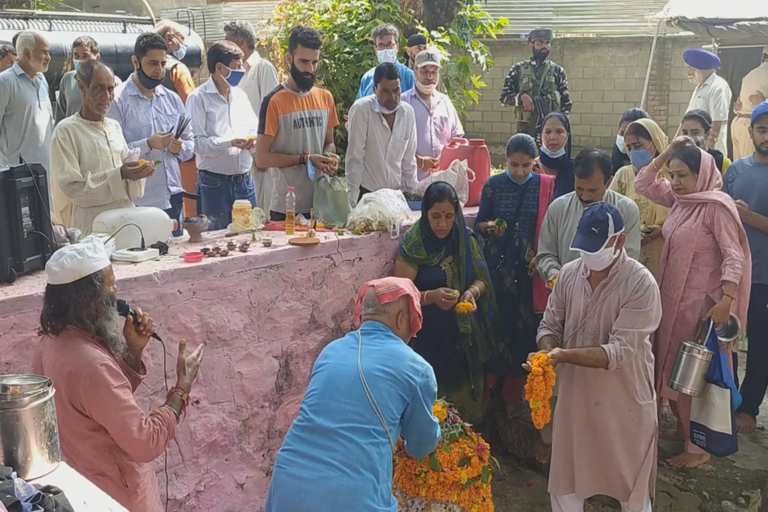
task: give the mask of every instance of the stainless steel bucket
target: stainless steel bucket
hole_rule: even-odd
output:
[[[61,460],[58,426],[54,397],[55,391],[52,380],[43,376],[29,375],[0,375],[0,465],[11,466],[24,480],[31,480],[44,476],[57,468]]]
[[[694,397],[701,396],[705,389],[707,372],[715,354],[697,341],[691,342],[681,342],[667,386],[678,392]],[[708,339],[713,327],[714,322],[710,321],[704,341]],[[701,331],[701,326],[695,337],[695,341]]]

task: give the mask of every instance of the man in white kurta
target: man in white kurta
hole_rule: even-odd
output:
[[[580,221],[571,247],[581,253],[581,257],[563,267],[548,303],[537,337],[540,349],[547,352],[552,363],[557,369],[560,389],[553,429],[553,441],[548,490],[550,494],[553,512],[583,512],[585,499],[597,495],[607,495],[619,501],[623,512],[651,512],[651,498],[655,491],[657,447],[657,411],[654,387],[654,361],[649,337],[658,327],[661,317],[660,293],[654,277],[642,264],[628,257],[624,249],[623,218],[614,206],[601,202],[587,207]]]
[[[139,163],[138,150],[129,150],[118,122],[105,116],[114,98],[114,76],[111,69],[100,60],[92,60],[80,65],[77,76],[83,101],[80,112],[62,121],[54,128],[51,153],[52,213],[66,228],[78,228],[84,235],[91,233],[94,219],[104,211],[134,206],[132,198],[143,196],[146,177],[155,172],[152,162]]]

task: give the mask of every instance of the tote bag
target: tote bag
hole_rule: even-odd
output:
[[[741,397],[736,388],[732,373],[727,364],[727,357],[720,344],[714,329],[709,329],[709,335],[706,341],[707,348],[715,353],[706,378],[707,383],[703,395],[692,399],[691,420],[690,424],[691,432],[691,442],[705,451],[717,457],[724,457],[738,452],[738,443],[735,413],[736,408],[741,401]]]

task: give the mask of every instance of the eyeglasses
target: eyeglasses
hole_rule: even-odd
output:
[[[397,44],[395,43],[389,43],[391,44],[383,45],[385,44],[380,44],[376,45],[376,49],[379,50],[393,50],[397,48]]]

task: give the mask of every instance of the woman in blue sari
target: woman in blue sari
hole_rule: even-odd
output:
[[[476,236],[466,225],[456,191],[448,183],[436,182],[428,187],[423,197],[421,218],[405,233],[395,266],[395,276],[411,279],[421,292],[423,319],[422,329],[410,345],[432,365],[438,382],[438,395],[453,403],[467,422],[478,422],[483,416],[482,400],[484,381],[483,369],[492,354],[494,345],[491,326],[496,306],[489,272]],[[473,304],[474,312],[464,315],[458,314],[454,308],[459,301]]]

